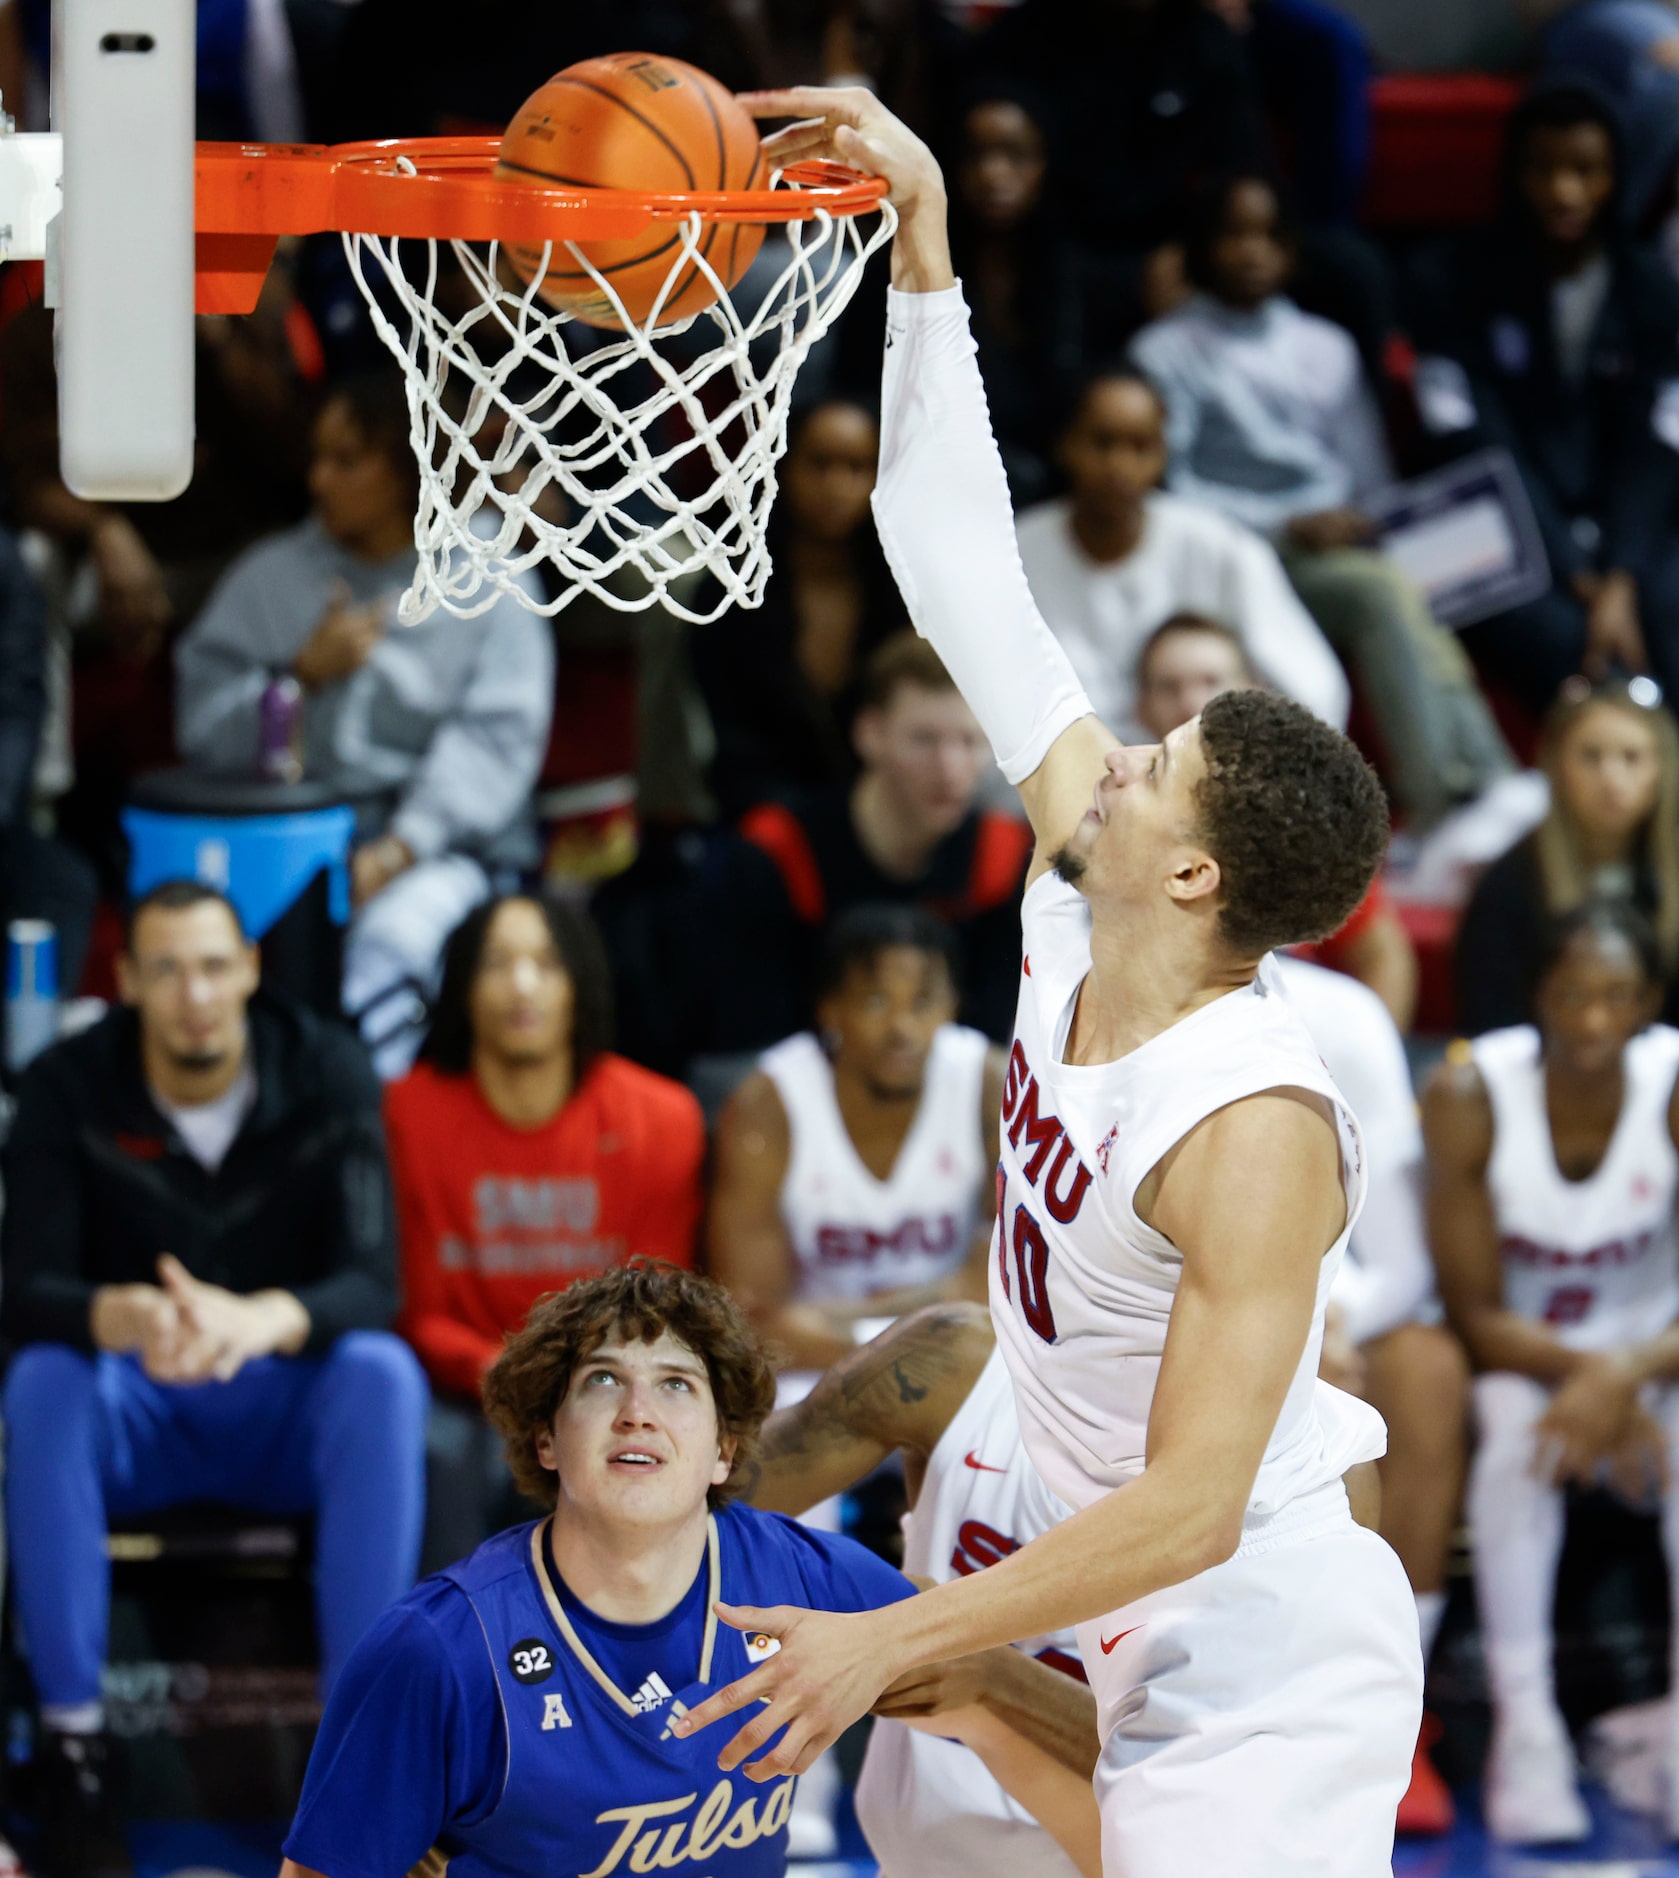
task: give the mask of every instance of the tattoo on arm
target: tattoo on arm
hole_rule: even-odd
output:
[[[906,1405],[920,1402],[926,1399],[929,1392],[928,1386],[918,1384],[906,1373],[902,1359],[895,1359],[892,1365],[892,1373],[897,1382],[899,1401]]]
[[[848,1357],[830,1373],[823,1386],[836,1385],[837,1402],[829,1408],[852,1430],[893,1446],[926,1444],[929,1433],[934,1440],[978,1375],[991,1348],[988,1313],[981,1307],[960,1303],[941,1303],[928,1306],[899,1322],[880,1337]]]
[[[988,1316],[981,1306],[939,1303],[903,1319],[871,1343],[851,1352],[822,1377],[805,1400],[773,1415],[765,1425],[756,1456],[742,1468],[742,1491],[753,1504],[787,1510],[797,1501],[797,1510],[850,1484],[896,1448],[927,1454],[983,1367],[991,1347]]]

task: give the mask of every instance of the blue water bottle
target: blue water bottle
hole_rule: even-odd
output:
[[[58,940],[55,927],[47,920],[17,919],[8,924],[4,1024],[4,1052],[7,1071],[15,1077],[41,1050],[57,1038],[59,1018]]]

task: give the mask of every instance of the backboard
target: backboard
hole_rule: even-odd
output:
[[[195,0],[54,0],[51,84],[52,125],[62,138],[62,208],[47,234],[47,296],[55,311],[62,475],[73,492],[91,500],[162,500],[181,493],[191,478],[194,442],[194,158]]]

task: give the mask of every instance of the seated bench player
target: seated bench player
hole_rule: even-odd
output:
[[[523,1491],[554,1506],[549,1517],[502,1533],[389,1608],[352,1655],[327,1705],[286,1849],[281,1878],[401,1878],[417,1868],[463,1878],[563,1872],[598,1878],[692,1865],[697,1878],[780,1878],[795,1778],[760,1787],[742,1774],[719,1775],[712,1740],[679,1740],[670,1722],[774,1649],[769,1640],[721,1619],[776,1601],[856,1612],[912,1595],[910,1582],[852,1542],[733,1504],[774,1391],[771,1364],[741,1311],[717,1283],[668,1266],[635,1262],[543,1300],[485,1379],[484,1398]],[[996,1760],[1067,1794],[1070,1776],[1031,1742],[1014,1735]],[[983,1736],[996,1720],[980,1714],[962,1722]]]
[[[1071,1630],[910,1673],[881,1697],[856,1793],[858,1819],[884,1873],[922,1878],[1071,1878],[1072,1870],[1099,1866],[1099,1824],[1089,1780],[1099,1752],[1096,1707]],[[1067,1516],[1069,1509],[1044,1486],[1021,1446],[1013,1393],[987,1309],[970,1302],[923,1307],[843,1357],[796,1406],[778,1410],[768,1421],[743,1496],[753,1505],[798,1515],[863,1478],[893,1452],[902,1455],[911,1507],[904,1520],[904,1566],[913,1577],[941,1582],[984,1569]],[[1031,1740],[1079,1781],[1073,1808],[1022,1805],[990,1769],[986,1754],[928,1731],[977,1702]]]
[[[824,1368],[854,1346],[859,1323],[898,1315],[944,1297],[984,1298],[1004,1058],[981,1033],[954,1023],[958,994],[952,932],[931,914],[915,907],[878,904],[849,909],[830,928],[818,972],[815,1032],[798,1032],[767,1051],[727,1108],[718,1129],[708,1265],[801,1372]]]
[[[1638,1502],[1659,1498],[1672,1601],[1679,1587],[1679,1235],[1679,1030],[1653,1022],[1664,987],[1656,934],[1643,913],[1621,901],[1589,900],[1557,921],[1538,981],[1535,1025],[1510,1026],[1454,1046],[1425,1093],[1423,1115],[1430,1176],[1429,1225],[1442,1298],[1478,1369],[1473,1388],[1478,1440],[1469,1475],[1468,1522],[1494,1722],[1485,1782],[1484,1814],[1493,1839],[1517,1843],[1577,1842],[1592,1830],[1553,1676],[1553,1609],[1567,1482],[1614,1484]],[[1668,1746],[1668,1830],[1679,1837],[1679,1731]]]

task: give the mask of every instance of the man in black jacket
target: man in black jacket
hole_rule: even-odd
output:
[[[1670,693],[1679,678],[1679,288],[1658,257],[1628,240],[1621,208],[1624,163],[1619,120],[1613,105],[1584,78],[1542,80],[1510,119],[1504,204],[1499,222],[1418,259],[1409,322],[1418,353],[1418,408],[1443,457],[1455,457],[1492,443],[1511,452],[1532,503],[1552,573],[1552,589],[1533,602],[1470,627],[1463,637],[1474,658],[1537,710],[1543,710],[1567,676],[1653,671]]]
[[[46,1878],[101,1878],[128,1870],[105,1779],[100,1677],[109,1625],[105,1521],[203,1499],[316,1519],[317,1607],[327,1685],[368,1623],[413,1582],[421,1530],[426,1383],[409,1349],[385,1330],[396,1303],[394,1232],[377,1082],[354,1037],[258,991],[258,958],[229,902],[208,887],[182,880],[154,888],[135,908],[119,973],[125,1008],[39,1057],[25,1076],[6,1153],[0,1325],[12,1352],[4,1383],[5,1499],[16,1600],[42,1710],[43,1867]]]

